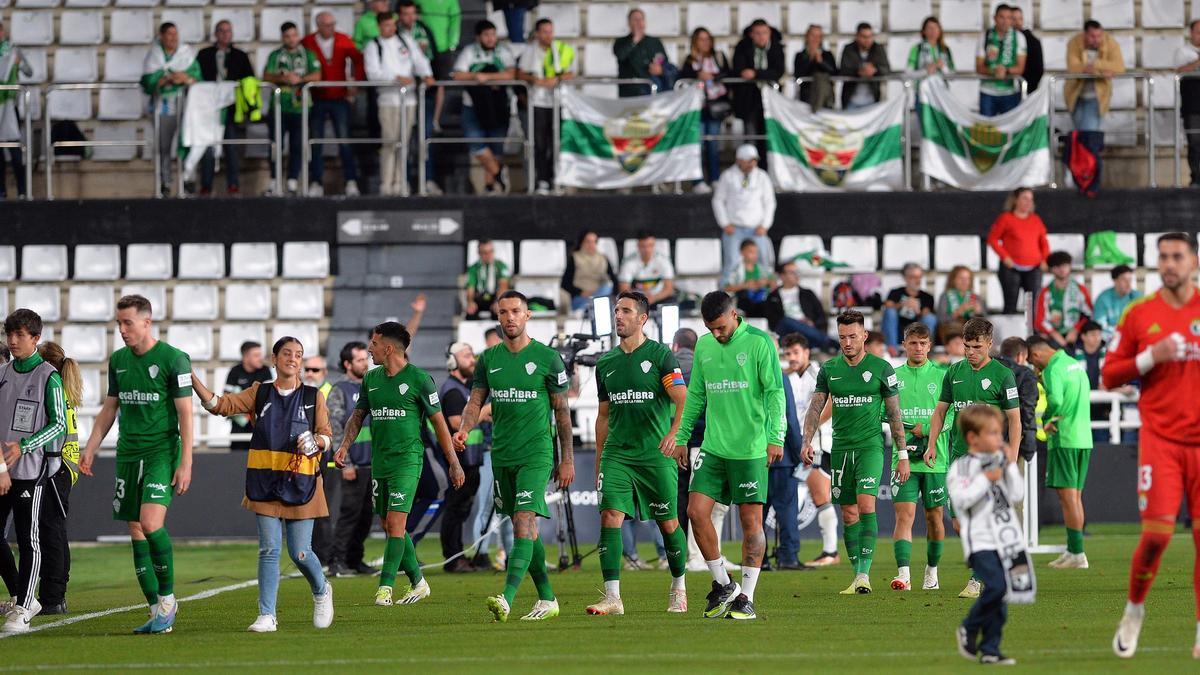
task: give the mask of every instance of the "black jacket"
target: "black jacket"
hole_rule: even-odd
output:
[[[857,77],[859,70],[864,63],[856,42],[852,41],[843,48],[838,72],[843,76],[850,77]],[[876,77],[886,76],[891,72],[889,60],[885,48],[877,42],[872,44],[866,61],[875,65],[877,71]],[[846,83],[843,87],[841,96],[843,109],[847,107],[859,85],[852,83]],[[871,88],[874,99],[878,102],[881,98],[881,91],[882,87],[880,82],[870,82],[865,85]]]
[[[728,59],[722,51],[718,50],[714,50],[714,57],[718,68],[720,72],[718,77],[723,78],[736,76],[732,68]],[[689,53],[683,57],[680,67],[679,76],[682,79],[697,79],[698,71]],[[716,100],[728,101],[729,97],[728,88],[726,94]],[[705,104],[709,102],[706,97]]]
[[[772,27],[771,41],[767,49],[767,67],[763,69],[755,69],[755,47],[749,35],[750,27],[743,32],[743,38],[735,48],[733,59],[733,76],[738,77],[743,70],[750,69],[755,71],[755,80],[776,84],[785,74],[785,59],[781,33]],[[762,99],[757,85],[753,84],[734,85],[734,111],[736,116],[747,121],[757,122],[763,116]]]
[[[1044,73],[1044,61],[1042,45],[1039,39],[1034,36],[1032,30],[1026,29],[1022,31],[1027,43],[1027,55],[1023,77],[1027,82],[1029,94],[1036,90]]]
[[[1038,391],[1037,375],[1031,368],[1017,364],[1007,357],[999,356],[995,359],[1013,371],[1017,385],[1022,433],[1022,438],[1019,447],[1019,456],[1027,460],[1036,454],[1037,446],[1037,430],[1035,412],[1039,396]]]
[[[226,75],[224,80],[236,82],[247,77],[254,77],[255,73],[246,52],[232,45],[226,58]],[[199,51],[197,55],[197,60],[204,81],[218,81],[216,60],[217,48],[214,44]]]
[[[794,77],[810,77],[822,75],[832,76],[837,74],[837,63],[832,53],[828,50],[822,49],[820,62],[816,61],[810,57],[807,49],[795,54],[793,68]],[[814,86],[821,90],[820,83],[810,82],[803,82],[799,88],[799,99],[804,102],[813,105],[813,92]],[[827,107],[832,107],[832,98],[831,96]],[[832,90],[831,84],[826,84],[825,86]]]
[[[822,332],[826,332],[828,327],[827,317],[824,309],[818,297],[810,290],[800,285],[799,290],[799,302],[806,318],[812,321],[815,327]],[[769,325],[773,329],[785,315],[783,303],[780,296],[779,288],[769,294],[766,300],[764,312]]]

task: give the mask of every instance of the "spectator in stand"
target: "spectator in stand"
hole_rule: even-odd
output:
[[[1010,6],[1011,23],[1013,29],[1024,36],[1026,44],[1026,59],[1023,76],[1027,83],[1027,92],[1031,93],[1037,89],[1044,74],[1044,59],[1041,41],[1034,35],[1032,30],[1025,27],[1022,7]]]
[[[915,263],[906,263],[902,269],[905,285],[891,290],[885,300],[882,317],[882,328],[889,353],[894,356],[899,353],[900,337],[911,323],[920,321],[928,327],[931,335],[936,334],[938,320],[933,296],[922,288],[924,275],[923,267]]]
[[[774,265],[774,246],[768,234],[774,220],[776,205],[774,186],[768,173],[758,167],[759,152],[754,145],[747,143],[738,147],[735,156],[735,166],[727,169],[722,173],[712,198],[714,218],[723,231],[722,238],[723,261],[722,276],[727,277],[739,260],[741,243],[749,238],[758,245],[760,261],[769,267]]]
[[[229,20],[220,20],[214,27],[214,44],[199,51],[197,58],[203,81],[239,83],[238,95],[241,96],[240,83],[246,78],[254,78],[255,74],[247,53],[233,45],[233,26]],[[240,193],[239,175],[242,152],[240,144],[224,145],[227,194],[235,195]],[[215,148],[209,148],[201,160],[200,168],[201,176],[200,195],[211,194],[216,163]],[[224,110],[224,139],[244,139],[246,135],[245,124],[236,120],[236,110],[239,104],[235,103]]]
[[[616,277],[611,263],[605,255],[598,250],[598,234],[592,230],[583,230],[577,239],[575,247],[567,258],[566,267],[560,285],[568,299],[562,306],[569,306],[572,311],[585,310],[593,297],[612,295],[616,284]]]
[[[178,30],[174,23],[164,22],[159,26],[158,38],[152,45],[143,61],[142,76],[140,81],[143,91],[151,97],[152,114],[154,105],[158,107],[159,120],[158,148],[160,167],[160,195],[165,196],[169,195],[174,162],[176,156],[180,117],[180,96],[187,86],[201,79],[200,68],[195,53],[190,46],[180,43]]]
[[[452,70],[453,80],[472,81],[480,85],[467,88],[463,95],[462,125],[467,138],[503,138],[508,135],[509,97],[508,87],[492,86],[488,82],[511,80],[515,77],[516,61],[507,45],[499,44],[495,24],[484,20],[476,23],[474,31],[476,41],[459,53]],[[484,171],[484,193],[489,194],[503,193],[507,188],[502,176],[503,142],[473,142],[469,147],[470,155],[478,160]]]
[[[17,83],[19,73],[28,78],[32,76],[34,72],[32,67],[23,57],[21,49],[13,45],[7,38],[5,24],[0,20],[0,83]],[[21,137],[21,128],[17,105],[20,92],[10,91],[0,91],[0,143],[20,141]],[[6,199],[7,193],[5,167],[11,166],[16,184],[18,198],[27,198],[27,190],[24,164],[21,149],[17,148],[0,148],[0,199]]]
[[[622,262],[618,278],[618,293],[636,289],[646,295],[652,308],[661,303],[670,303],[675,299],[674,278],[675,274],[671,260],[656,251],[656,238],[650,233],[643,231],[637,234],[637,251]]]
[[[811,78],[812,82],[804,82],[799,85],[798,98],[816,110],[824,108],[833,109],[835,100],[832,77],[838,74],[838,66],[834,55],[824,47],[823,41],[824,35],[822,27],[817,24],[810,24],[805,34],[805,48],[794,56],[793,71],[796,78]]]
[[[946,362],[952,364],[965,359],[965,343],[962,332],[957,330],[951,330],[946,333],[944,346]]]
[[[459,487],[448,486],[441,509],[442,516],[441,537],[443,560],[453,560],[444,564],[443,569],[450,573],[474,572],[478,570],[465,555],[463,545],[463,529],[469,519],[480,484],[480,468],[483,463],[485,441],[483,428],[475,428],[469,433],[465,449],[460,458],[466,481]],[[448,428],[457,431],[461,425],[462,416],[471,395],[471,389],[476,360],[472,347],[464,342],[455,342],[448,348],[446,364],[449,374],[438,390]],[[469,533],[468,540],[474,540],[474,535]]]
[[[1037,449],[1038,422],[1036,416],[1036,409],[1040,395],[1037,375],[1029,363],[1028,346],[1024,339],[1013,335],[1001,343],[1000,355],[995,358],[1013,372],[1016,384],[1022,430],[1022,438],[1018,448],[1018,456],[1028,462],[1036,453]]]
[[[945,42],[943,30],[938,17],[931,16],[924,19],[921,30],[922,40],[916,44],[910,49],[907,61],[907,76],[913,78],[922,78],[933,74],[950,75],[956,69],[951,51]]]
[[[509,41],[514,44],[522,44],[526,42],[526,17],[529,12],[538,6],[538,0],[493,0],[491,4],[494,11],[503,11]]]
[[[440,53],[438,44],[431,28],[418,17],[417,7],[412,0],[398,0],[398,35],[410,45],[420,50],[433,69],[433,78],[438,79],[444,78],[445,74],[439,72]],[[437,120],[444,96],[444,87],[434,87],[425,89],[424,121],[427,137],[433,136],[436,130],[435,120]],[[435,146],[426,147],[425,174],[425,190],[427,195],[438,196],[443,193],[437,182],[434,159]],[[420,153],[415,142],[410,148],[410,184],[417,185],[419,171],[415,163]]]
[[[437,47],[438,54],[452,54],[458,50],[460,44],[462,12],[459,0],[412,0],[414,1],[422,19],[432,32],[432,37]],[[401,10],[405,0],[401,0]]]
[[[743,36],[736,46],[733,54],[732,63],[734,74],[751,83],[735,85],[733,89],[733,103],[736,116],[743,121],[745,134],[749,136],[763,136],[763,138],[753,141],[765,166],[767,144],[765,138],[766,131],[761,94],[762,87],[776,86],[785,73],[785,57],[781,33],[762,19],[755,19],[743,32]]]
[[[864,22],[857,25],[854,40],[843,49],[839,66],[839,72],[842,76],[854,78],[874,78],[888,76],[891,71],[886,49],[875,41],[873,29],[869,23]],[[882,83],[878,81],[856,83],[850,82],[844,84],[841,97],[843,109],[850,110],[875,104],[880,101],[882,92]]]
[[[378,110],[382,142],[380,150],[381,183],[379,194],[408,196],[409,184],[402,175],[401,166],[407,163],[407,151],[417,115],[417,80],[433,83],[432,68],[421,49],[397,34],[397,18],[391,12],[382,12],[376,17],[379,35],[366,44],[363,56],[367,79],[374,82],[394,82],[404,88],[385,88],[377,90]]]
[[[1101,390],[1100,371],[1106,351],[1106,343],[1102,326],[1095,321],[1089,320],[1084,323],[1080,332],[1080,348],[1075,354],[1075,358],[1085,364],[1090,384],[1092,390]]]
[[[837,342],[827,334],[827,319],[825,311],[817,295],[809,289],[799,285],[799,273],[797,264],[793,261],[787,261],[778,266],[780,285],[768,295],[765,316],[772,331],[778,335],[801,334],[812,348],[822,350],[833,349]]]
[[[998,275],[1004,298],[1003,314],[1015,314],[1018,310],[1018,299],[1021,289],[1031,294],[1038,292],[1041,286],[1042,273],[1047,270],[1046,259],[1050,252],[1045,223],[1034,212],[1035,205],[1032,188],[1020,187],[1013,191],[1006,199],[1003,213],[993,222],[988,238],[988,244],[998,255],[1001,262]]]
[[[1187,158],[1191,179],[1191,187],[1200,186],[1200,77],[1194,77],[1200,71],[1200,18],[1189,23],[1189,33],[1187,41],[1176,50],[1174,58],[1177,73],[1191,76],[1182,78],[1180,84],[1181,112],[1184,131],[1187,137]]]
[[[705,137],[720,134],[723,122],[733,111],[729,90],[721,80],[732,75],[732,69],[724,53],[716,48],[715,40],[707,29],[699,27],[692,32],[689,53],[683,62],[680,74],[680,78],[699,80],[704,88],[705,102],[701,112],[701,132]],[[694,183],[693,194],[709,194],[712,190],[711,184],[716,182],[720,173],[719,142],[710,140],[702,140],[702,166],[705,178]]]
[[[864,346],[868,354],[884,359],[888,358],[886,339],[882,332],[876,331],[868,331]]]
[[[1124,62],[1119,44],[1106,32],[1098,21],[1088,20],[1084,25],[1084,31],[1073,37],[1067,45],[1067,69],[1069,73],[1093,75],[1089,78],[1065,80],[1063,94],[1068,108],[1071,112],[1074,129],[1081,131],[1102,131],[1102,117],[1108,112],[1112,94],[1112,75],[1126,72]]]
[[[468,267],[465,291],[465,313],[467,319],[493,318],[492,306],[498,296],[510,288],[510,274],[506,263],[495,258],[495,245],[491,240],[483,239],[477,243],[478,260]]]
[[[489,349],[502,342],[498,329],[493,327],[486,330],[484,334],[485,344],[485,349]]]
[[[352,38],[360,52],[364,51],[366,45],[378,37],[381,33],[378,22],[380,14],[392,14],[390,0],[367,0],[367,11],[359,18],[354,27]]]
[[[296,25],[289,21],[281,25],[282,46],[269,53],[262,80],[280,87],[281,134],[287,139],[288,157],[286,191],[289,196],[299,193],[299,178],[303,156],[303,139],[302,130],[303,120],[301,86],[306,83],[319,80],[321,76],[320,64],[313,53],[301,45],[301,38]],[[267,194],[276,194],[278,190],[275,162],[270,162],[271,181],[267,190]],[[274,129],[273,121],[268,117],[268,128]],[[274,107],[270,105],[268,115],[273,114]]]
[[[1073,354],[1077,345],[1080,331],[1090,318],[1093,312],[1092,301],[1086,288],[1072,278],[1072,257],[1064,251],[1056,251],[1048,256],[1047,263],[1053,276],[1052,282],[1041,290],[1036,299],[1034,324],[1036,333],[1046,338],[1055,349],[1064,349]]]
[[[1027,60],[1027,48],[1024,35],[1012,27],[1011,7],[1005,4],[998,4],[994,14],[994,27],[985,31],[978,44],[976,52],[976,73],[993,79],[985,79],[980,82],[980,94],[979,103],[980,115],[987,117],[998,116],[1017,107],[1021,100],[1021,92],[1013,78],[1024,74]]]
[[[1101,292],[1095,300],[1092,317],[1102,330],[1102,339],[1106,341],[1111,340],[1119,320],[1128,304],[1143,295],[1133,287],[1134,281],[1134,272],[1128,265],[1119,265],[1110,271],[1113,286]]]
[[[240,346],[241,361],[228,371],[224,387],[224,394],[236,394],[248,389],[256,382],[270,382],[274,377],[270,368],[265,365],[262,345],[254,341],[246,341]],[[253,426],[245,415],[234,415],[229,418],[231,422],[231,434],[250,434],[253,430]],[[248,440],[231,442],[230,451],[248,451],[250,447]]]
[[[618,67],[617,77],[623,79],[647,79],[663,77],[668,61],[663,43],[657,38],[646,35],[645,14],[641,9],[635,8],[629,11],[627,18],[630,33],[614,42],[613,51]],[[651,86],[640,84],[623,84],[618,87],[618,97],[644,96],[651,93]]]
[[[573,78],[576,67],[574,47],[554,37],[554,26],[550,19],[542,18],[535,23],[534,40],[520,57],[520,78],[534,85],[530,102],[534,113],[534,141],[536,190],[541,196],[550,194],[555,175],[554,158],[554,89],[561,82]]]
[[[938,300],[936,311],[938,326],[939,340],[944,343],[946,331],[953,329],[960,331],[969,318],[986,316],[986,306],[974,289],[974,272],[964,265],[957,265],[948,274],[946,289]]]
[[[740,246],[740,260],[727,276],[724,282],[724,291],[735,296],[738,308],[747,317],[765,318],[767,314],[767,299],[776,284],[776,280],[771,268],[760,262],[760,255],[757,244],[751,239],[745,239]]]
[[[306,36],[301,43],[317,58],[321,68],[321,80],[330,82],[364,80],[363,56],[348,35],[336,31],[336,20],[330,11],[320,11],[316,17],[316,32]],[[327,119],[332,122],[335,134],[340,138],[348,138],[355,89],[342,87],[314,88],[311,94],[313,102],[309,118],[309,136],[316,139],[325,138],[325,123]],[[347,197],[357,197],[360,193],[357,181],[357,170],[352,145],[345,143],[338,144],[345,182],[344,192]],[[310,167],[308,196],[323,196],[324,161],[322,152],[314,150]]]
[[[373,523],[371,461],[371,440],[368,417],[350,447],[348,459],[340,470],[340,501],[335,521],[333,550],[328,565],[331,576],[369,575],[378,572],[364,560],[364,545]],[[330,424],[335,447],[339,447],[344,439],[345,428],[355,409],[362,385],[362,380],[370,366],[366,343],[353,340],[342,347],[339,354],[339,363],[345,377],[334,384],[328,399]]]

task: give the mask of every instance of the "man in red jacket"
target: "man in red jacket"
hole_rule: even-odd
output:
[[[365,80],[363,58],[350,36],[336,31],[336,20],[330,12],[322,11],[316,17],[316,32],[305,36],[301,44],[315,55],[321,66],[321,80],[332,82],[358,80]],[[342,87],[324,87],[311,90],[313,103],[309,117],[309,134],[311,138],[324,138],[326,118],[332,122],[337,138],[348,138],[355,89]],[[351,145],[341,142],[338,147],[345,179],[345,196],[354,197],[360,194],[357,182],[357,170]],[[323,159],[321,146],[313,148],[308,196],[323,196]]]

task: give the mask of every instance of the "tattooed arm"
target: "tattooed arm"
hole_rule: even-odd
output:
[[[811,464],[814,457],[812,441],[820,425],[821,417],[826,405],[829,396],[827,392],[814,391],[810,400],[809,406],[805,416],[803,427],[803,438],[804,446],[802,452],[802,460],[807,464]]]
[[[362,408],[356,408],[345,425],[343,439],[337,451],[334,456],[334,460],[337,466],[341,467],[345,466],[345,462],[349,447],[357,437],[362,426],[366,413]]]
[[[481,387],[473,387],[468,402],[462,413],[459,428],[453,435],[452,441],[455,450],[461,452],[465,450],[467,437],[470,432],[478,424],[484,402],[488,395],[489,389]]]
[[[569,487],[574,478],[573,447],[573,432],[568,401],[566,392],[550,393],[550,402],[553,410],[556,423],[560,454],[557,470],[558,481],[560,489],[565,489]]]
[[[907,439],[903,424],[902,413],[899,402],[898,395],[894,395],[885,398],[885,406],[887,422],[891,431],[893,445],[897,450],[898,460],[897,472],[900,485],[907,481],[910,471],[910,464],[907,449]]]

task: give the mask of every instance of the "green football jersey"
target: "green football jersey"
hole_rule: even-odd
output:
[[[898,380],[898,393],[904,426],[907,433],[907,444],[911,472],[947,473],[948,467],[948,451],[951,425],[954,419],[954,410],[948,411],[946,422],[936,444],[937,457],[932,468],[925,464],[923,456],[927,446],[927,436],[923,435],[919,438],[912,436],[911,431],[917,423],[921,425],[923,434],[928,434],[929,423],[940,398],[946,367],[932,361],[928,361],[920,367],[913,367],[906,363],[895,369]],[[894,447],[893,466],[899,462],[899,449]]]
[[[421,435],[424,418],[442,411],[437,389],[430,375],[410,362],[392,377],[388,376],[384,366],[377,366],[368,371],[363,379],[356,407],[370,414],[372,465],[373,475],[392,478],[398,465],[408,465],[413,455],[422,456],[425,450]]]
[[[1055,420],[1056,432],[1048,436],[1048,448],[1052,450],[1061,448],[1078,449],[1090,449],[1094,446],[1091,427],[1090,386],[1085,363],[1077,360],[1062,349],[1053,355],[1042,374],[1046,395],[1046,408],[1042,415],[1043,420]]]
[[[968,361],[964,359],[948,367],[945,376],[939,401],[948,403],[955,413],[972,404],[985,404],[995,406],[1003,411],[1019,407],[1019,399],[1014,375],[1011,370],[998,361],[991,359],[978,370],[973,369]],[[968,450],[965,438],[956,425],[952,425],[952,456],[956,458],[966,454]]]
[[[179,422],[174,399],[192,397],[191,361],[188,355],[161,340],[139,357],[129,346],[122,348],[113,353],[109,360],[108,379],[108,395],[119,400],[119,424],[117,450],[118,461],[135,461],[167,453],[178,453],[180,449]]]
[[[659,452],[659,442],[670,430],[673,408],[667,389],[674,386],[684,387],[682,374],[675,356],[667,345],[648,339],[628,355],[619,346],[602,356],[595,367],[599,401],[608,403],[608,432],[602,456],[634,464],[672,465],[675,461]]]
[[[520,351],[513,354],[503,342],[483,352],[476,364],[473,387],[487,390],[491,397],[493,425],[492,452],[493,466],[516,466],[531,462],[553,461],[553,449],[550,395],[567,392],[568,379],[562,359],[557,352],[534,340]]]
[[[833,450],[844,452],[869,451],[883,451],[882,424],[885,418],[883,400],[897,394],[897,377],[893,368],[886,360],[866,353],[857,365],[851,365],[840,355],[824,362],[819,370],[815,391],[829,394],[832,399]]]

